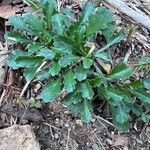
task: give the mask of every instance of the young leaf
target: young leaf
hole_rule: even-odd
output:
[[[94,92],[91,86],[87,80],[85,82],[81,83],[81,87],[82,97],[86,99],[90,99],[89,100],[93,98],[94,94]]]
[[[118,64],[112,71],[108,76],[108,77],[112,79],[121,80],[125,79],[129,77],[133,74],[133,69],[126,63],[120,63],[122,64]]]
[[[80,115],[82,119],[85,123],[89,123],[92,119],[92,116],[91,111],[92,107],[90,103],[91,102],[84,99],[82,103],[80,105]]]
[[[73,92],[73,91],[75,88],[75,77],[72,71],[67,72],[64,76],[64,84],[65,90],[69,93]]]
[[[102,8],[98,8],[98,9],[94,14],[90,16],[89,21],[89,23],[87,27],[86,35],[87,37],[97,32],[98,30],[107,28],[108,24],[113,21],[112,12],[108,9],[104,7],[100,7]]]
[[[40,96],[44,101],[45,102],[53,102],[60,93],[61,91],[61,80],[59,79],[57,80],[55,80],[47,84],[44,88],[40,95]]]
[[[93,60],[89,58],[85,58],[83,61],[83,66],[85,69],[89,69],[91,66],[93,62]]]
[[[75,74],[75,76],[79,82],[80,81],[85,80],[87,77],[88,70],[84,69],[81,65],[77,67],[74,72]]]
[[[61,69],[60,65],[56,62],[52,62],[54,63],[50,66],[49,73],[53,76],[58,75],[61,70]]]

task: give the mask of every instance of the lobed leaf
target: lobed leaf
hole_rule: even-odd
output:
[[[55,80],[51,82],[46,85],[45,86],[43,90],[40,95],[40,96],[44,101],[45,102],[53,102],[60,93],[61,91],[61,80],[59,79],[57,80]]]

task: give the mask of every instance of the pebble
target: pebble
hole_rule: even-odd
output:
[[[55,133],[54,136],[55,139],[58,139],[59,137],[57,133]]]
[[[82,126],[83,126],[83,124],[82,120],[78,119],[77,118],[76,123],[77,125]]]

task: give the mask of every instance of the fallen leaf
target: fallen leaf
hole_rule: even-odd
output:
[[[0,6],[0,17],[6,19],[10,18],[12,16],[17,12],[21,11],[22,9],[23,8],[19,8],[16,6],[12,7],[11,5],[4,5]]]
[[[123,136],[119,136],[115,139],[115,143],[114,141],[113,146],[123,146],[124,147],[128,145],[128,137]]]
[[[108,73],[110,73],[111,69],[111,65],[107,63],[105,63],[102,61],[98,59],[97,60],[98,62],[103,69]]]

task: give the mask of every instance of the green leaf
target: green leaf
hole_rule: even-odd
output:
[[[10,17],[9,22],[9,24],[17,29],[26,30],[30,31],[26,28],[26,24],[23,18],[24,17],[17,15],[19,16],[14,16]]]
[[[150,120],[150,114],[147,114],[143,113],[142,116],[142,120],[145,122],[149,122]]]
[[[61,66],[56,62],[52,62],[54,63],[50,66],[49,73],[53,76],[58,75],[61,70]]]
[[[29,68],[27,67],[37,66],[42,63],[43,57],[37,56],[33,57],[35,56],[20,56],[20,57],[16,59],[16,61],[20,68],[21,67],[26,67]]]
[[[31,6],[34,11],[38,11],[40,9],[40,5],[37,1],[31,0],[23,0],[23,2],[29,6]]]
[[[118,64],[112,71],[108,76],[108,77],[112,79],[121,80],[125,79],[129,77],[133,74],[133,69],[126,63],[120,63],[122,64]]]
[[[14,43],[12,44],[18,43],[19,42],[28,44],[34,42],[32,41],[25,36],[24,34],[17,32],[8,32],[5,34],[5,38],[9,41]]]
[[[91,86],[87,80],[85,82],[81,83],[81,88],[82,96],[83,98],[91,100],[93,98],[94,94],[94,92]]]
[[[144,83],[140,81],[134,81],[128,84],[124,84],[126,85],[133,89],[143,89],[144,87]]]
[[[47,48],[42,48],[37,54],[38,56],[42,56],[45,57],[46,60],[51,60],[55,57],[55,53],[51,50]]]
[[[150,90],[150,77],[148,77],[144,79],[144,85],[146,89]]]
[[[55,34],[59,35],[63,35],[64,33],[65,27],[63,19],[63,16],[59,14],[57,14],[53,16],[52,19],[52,27],[55,33]]]
[[[122,105],[121,107],[121,104],[119,104],[120,106],[119,107],[115,107],[111,105],[110,106],[111,112],[113,116],[113,121],[118,130],[125,131],[127,131],[129,127],[128,114],[123,107]],[[120,116],[118,115],[121,114]],[[124,109],[121,109],[122,108]]]
[[[81,23],[84,24],[87,22],[88,22],[89,18],[93,13],[95,10],[95,5],[92,3],[88,2],[87,4],[86,2],[82,12],[81,17]]]
[[[23,72],[25,79],[29,81],[33,79],[36,73],[37,67],[29,67],[31,68],[25,68],[24,70],[24,74]]]
[[[104,80],[100,77],[96,77],[94,78],[89,80],[90,85],[93,87],[100,87],[102,85],[103,81]]]
[[[125,108],[120,105],[117,107],[116,115],[116,119],[117,123],[122,124],[126,123],[128,121],[129,117],[128,113],[127,113]]]
[[[139,90],[133,90],[135,91],[131,90],[130,92],[139,99],[145,103],[150,104],[150,93],[147,93],[143,91]]]
[[[85,69],[89,69],[93,63],[93,60],[89,58],[85,58],[83,61],[83,66]]]
[[[113,45],[118,43],[122,41],[124,39],[124,35],[122,34],[120,34],[118,35],[111,40],[108,44],[96,52],[96,54],[108,49],[109,47],[113,46]]]
[[[75,20],[75,15],[72,11],[71,8],[69,8],[65,7],[67,8],[62,8],[63,19],[66,27],[70,27],[72,24],[74,18]]]
[[[77,67],[74,72],[75,74],[75,76],[79,82],[80,81],[85,80],[87,77],[88,70],[84,69],[81,65]]]
[[[44,46],[39,43],[35,42],[33,44],[33,42],[27,46],[28,52],[33,53],[37,52]]]
[[[119,89],[110,87],[109,87],[105,89],[105,96],[109,99],[115,100],[114,101],[115,105],[117,101],[117,103],[122,101],[123,100],[123,96]]]
[[[39,73],[38,71],[36,76],[38,80],[42,81],[46,79],[49,79],[50,78],[50,74],[48,69],[46,68],[47,69],[42,69]]]
[[[87,37],[93,34],[98,31],[98,30],[107,28],[108,24],[113,21],[113,19],[112,12],[108,9],[104,7],[99,7],[101,8],[98,8],[96,12],[92,15],[91,15],[89,19],[89,23],[87,27],[86,37],[87,35]]]
[[[92,114],[91,113],[92,107],[90,103],[90,101],[87,101],[84,99],[80,106],[80,114],[81,118],[85,123],[89,123],[92,119]]]
[[[83,99],[81,95],[82,94],[78,92],[80,91],[76,90],[74,92],[69,94],[63,98],[63,103],[68,106],[72,104],[76,104],[80,103]]]
[[[20,57],[21,56],[28,55],[23,51],[19,50],[15,50],[12,52],[13,53],[9,55],[7,61],[8,66],[14,69],[15,70],[19,68],[20,67],[18,63],[16,62],[16,58]]]
[[[57,4],[55,0],[50,0],[52,1],[48,1],[44,3],[43,10],[43,14],[45,15],[46,19],[48,25],[50,25],[52,16],[56,11],[56,8]]]
[[[30,12],[26,13],[22,15],[23,19],[25,22],[25,27],[28,29],[26,30],[32,32],[37,35],[41,35],[43,31],[44,33],[47,32],[45,28],[45,23],[43,19],[38,15],[34,13],[28,13]]]
[[[80,26],[76,29],[75,40],[78,46],[79,44],[79,46],[84,42],[86,30],[86,26]]]
[[[80,58],[74,55],[71,55],[67,54],[69,55],[64,55],[59,61],[59,65],[62,67],[67,67],[65,66],[70,65],[75,61],[79,59]]]
[[[46,85],[45,86],[43,90],[40,95],[40,96],[44,101],[45,102],[53,102],[60,93],[61,91],[61,80],[59,79],[57,80],[55,80],[51,82]]]
[[[69,93],[73,92],[74,88],[75,90],[75,85],[76,81],[75,83],[75,77],[72,71],[67,72],[64,76],[64,84],[65,90]]]
[[[108,27],[102,30],[101,31],[104,36],[106,39],[107,43],[111,42],[111,41],[114,37],[115,33],[117,29],[117,26],[115,21],[114,21],[110,23],[106,26]]]
[[[54,45],[53,49],[57,52],[57,50],[60,54],[60,52],[64,54],[68,54],[72,53],[72,52],[74,49],[74,47],[70,39],[67,39],[67,36],[66,38],[64,37],[62,38],[54,38]]]
[[[105,52],[100,52],[102,53],[95,53],[95,57],[98,58],[99,58],[105,61],[110,62],[112,60],[110,55],[109,54]]]

